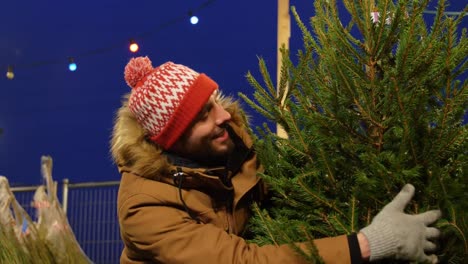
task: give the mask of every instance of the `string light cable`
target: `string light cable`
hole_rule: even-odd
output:
[[[81,58],[99,55],[122,47],[121,43],[117,44],[108,46],[82,52],[73,56],[64,56],[66,59],[61,58],[38,61],[22,64],[14,64],[0,65],[0,70],[6,72],[6,77],[11,80],[15,77],[15,73],[13,71],[13,67],[16,73],[21,70],[46,66],[60,64],[64,64],[64,61],[67,61],[69,70],[73,72],[77,69],[76,61]],[[212,5],[217,0],[207,0],[196,7],[181,15],[157,25],[148,31],[138,34],[133,38],[127,38],[127,43],[129,43],[129,48],[131,52],[136,52],[139,50],[138,43],[134,40],[137,39],[142,40],[151,36],[163,30],[181,22],[187,21],[187,14],[190,14],[189,19],[195,14]]]
[[[187,13],[190,23],[196,25],[199,21],[198,17],[195,14],[208,7],[213,4],[217,0],[207,0],[195,8],[190,10],[184,14],[164,22],[145,32],[141,33],[134,38],[130,38],[129,47],[130,51],[134,53],[139,51],[138,43],[134,40],[137,39],[142,40],[151,36],[160,31],[176,24],[187,20]],[[9,80],[14,79],[15,75],[12,68],[14,67],[15,71],[32,68],[64,63],[64,58],[59,58],[57,59],[52,59],[32,62],[27,64],[14,64],[0,65],[0,70],[6,70],[6,76]],[[92,56],[99,55],[122,47],[120,42],[119,44],[86,51],[72,57],[68,57],[68,66],[70,71],[74,72],[77,68],[76,62],[70,60]],[[449,16],[467,16],[467,10],[457,12],[446,11],[442,14]],[[422,12],[426,14],[436,15],[438,11],[432,10],[426,10]]]

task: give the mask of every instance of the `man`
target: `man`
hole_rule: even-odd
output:
[[[154,68],[147,56],[131,59],[125,69],[125,78],[132,91],[117,114],[112,139],[112,154],[122,176],[118,197],[118,215],[124,247],[121,257],[122,263],[306,263],[289,245],[272,245],[260,246],[248,243],[241,237],[250,214],[250,205],[264,198],[265,188],[256,171],[261,170],[252,147],[252,141],[247,132],[246,123],[237,104],[219,94],[217,84],[207,76],[185,66],[168,62]],[[403,209],[413,196],[414,188],[408,184],[374,219],[373,223],[356,234],[313,240],[320,255],[326,263],[358,263],[363,261],[390,258],[432,262],[436,261],[436,257],[425,253],[436,247],[430,240],[437,238],[440,232],[435,228],[427,227],[440,217],[440,212],[435,210],[418,215],[403,214]],[[298,241],[298,246],[306,250],[307,245]]]

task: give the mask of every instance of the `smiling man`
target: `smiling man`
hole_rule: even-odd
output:
[[[220,95],[217,84],[207,76],[182,65],[168,62],[154,68],[147,56],[131,59],[125,69],[125,78],[132,91],[118,111],[114,126],[111,145],[111,152],[122,176],[118,197],[118,213],[121,235],[124,245],[120,263],[201,263],[205,264],[232,263],[305,263],[304,259],[287,245],[269,245],[261,246],[247,242],[242,238],[250,213],[250,207],[253,202],[260,202],[265,198],[266,188],[256,173],[262,169],[257,161],[252,140],[247,131],[247,123],[236,103]],[[435,246],[430,240],[438,238],[439,230],[428,226],[439,218],[439,211],[430,211],[417,215],[407,215],[402,212],[414,193],[414,188],[408,184],[375,218],[372,224],[355,234],[319,239],[313,241],[325,263],[359,263],[363,261],[393,258],[420,261],[435,261],[435,256],[426,255],[426,251],[434,250]],[[298,246],[307,249],[306,243],[298,241]]]
[[[222,105],[218,102],[219,93],[215,90],[206,103],[181,137],[174,144],[170,149],[170,151],[196,162],[204,164],[218,165],[221,166],[225,165],[227,158],[234,148],[234,144],[227,131],[227,124],[231,119],[231,114],[224,109]]]

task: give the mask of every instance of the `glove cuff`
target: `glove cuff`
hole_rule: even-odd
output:
[[[396,254],[397,245],[395,237],[392,231],[388,226],[380,224],[378,228],[371,224],[359,231],[364,234],[368,240],[370,249],[370,261],[373,261],[393,256]]]

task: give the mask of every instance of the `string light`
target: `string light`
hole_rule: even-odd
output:
[[[192,16],[190,19],[191,24],[195,25],[196,24],[200,21],[199,20],[197,16]]]
[[[70,57],[69,60],[69,64],[68,66],[69,70],[73,72],[77,70],[77,65],[74,61],[74,59]]]
[[[6,77],[11,80],[11,79],[15,78],[14,77],[13,67],[12,66],[8,66],[7,73],[6,72]]]
[[[135,53],[139,50],[139,46],[138,45],[134,40],[130,40],[129,50],[134,53]]]
[[[190,22],[193,26],[194,25],[198,24],[199,20],[197,16],[193,15],[192,11],[189,12]]]
[[[62,63],[63,59],[51,59],[42,61],[19,65],[15,65],[15,69],[18,70],[18,68],[28,68],[39,67],[47,65],[56,64]],[[151,31],[140,34],[139,38],[143,38],[155,33],[156,32],[163,29],[175,24],[183,19],[185,20],[186,16],[176,18],[161,24]],[[118,45],[113,45],[115,46],[105,48],[101,48],[94,50],[88,51],[77,55],[81,57],[90,56],[99,54],[115,49]],[[208,0],[191,10],[198,12],[213,4],[217,0]],[[193,15],[193,11],[189,11],[189,15],[190,23],[194,25],[198,24],[199,20],[197,16]],[[457,16],[461,15],[468,16],[468,13],[460,12],[454,12],[446,11],[442,14],[449,16]],[[12,66],[8,66],[6,77],[11,80],[15,77]],[[134,43],[130,43],[129,48],[131,52],[137,52],[139,49],[138,45],[135,41]],[[77,67],[76,63],[70,61],[69,66],[69,71],[76,71]],[[438,11],[428,10],[424,10],[423,13],[435,15]],[[0,65],[1,69],[7,65]],[[136,51],[132,51],[135,49],[136,47]]]
[[[142,33],[137,37],[141,39],[151,36],[150,35],[176,24],[188,18],[184,15],[179,17],[169,20],[160,24],[150,31]],[[61,64],[63,63],[63,58],[51,58],[45,60],[28,63],[25,64],[15,65],[15,70],[21,69],[41,67],[46,65]],[[98,55],[115,49],[120,45],[112,45],[112,46],[91,50],[75,55],[74,58],[79,58]],[[217,0],[207,0],[192,10],[199,12],[213,4]],[[77,64],[75,63],[73,58],[69,58],[69,62],[68,66],[69,70],[73,72],[77,70]],[[6,75],[8,79],[13,79],[14,75],[13,68],[9,65]],[[190,23],[196,25],[199,21],[197,16],[192,15],[192,12],[188,12],[190,13]],[[133,52],[137,52],[139,49],[138,45],[135,41],[136,51],[133,51],[134,47],[131,42],[128,48]],[[8,65],[0,65],[0,69],[6,66]]]

